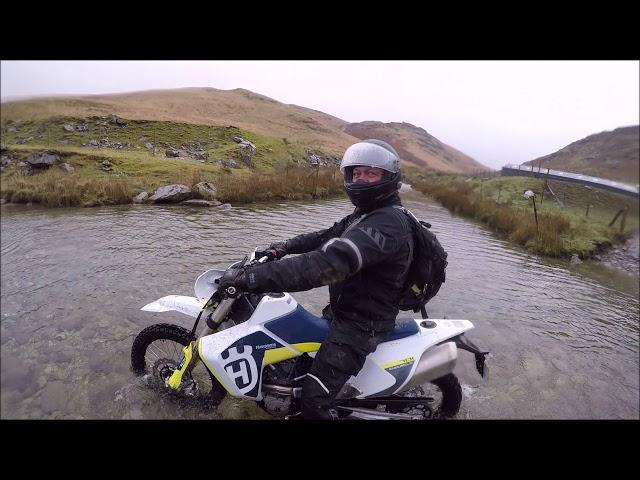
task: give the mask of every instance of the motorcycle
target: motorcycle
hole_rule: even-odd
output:
[[[177,311],[196,319],[191,331],[174,324],[155,324],[144,329],[135,337],[131,352],[131,368],[136,374],[149,376],[162,389],[186,396],[205,395],[215,406],[227,395],[253,401],[274,418],[301,419],[300,401],[303,381],[329,329],[329,322],[308,312],[288,293],[255,294],[236,291],[235,287],[219,290],[217,282],[226,270],[210,269],[200,275],[194,285],[195,296],[168,295],[146,305],[141,310],[149,312]],[[348,380],[336,397],[335,406],[340,418],[377,419],[421,419],[450,418],[458,413],[462,398],[461,386],[454,372],[459,348],[474,354],[477,371],[483,378],[487,378],[486,352],[482,351],[463,335],[475,326],[467,319],[396,319],[396,327],[374,352],[368,355],[360,372]],[[233,264],[228,268],[261,263],[272,259],[266,255],[256,259],[257,249],[241,261]],[[198,333],[197,328],[203,318],[206,325]]]

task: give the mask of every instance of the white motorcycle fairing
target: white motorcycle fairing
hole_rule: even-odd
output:
[[[325,319],[316,317],[297,304],[296,300],[287,293],[278,296],[264,296],[250,318],[245,322],[201,338],[198,344],[198,352],[205,365],[231,395],[257,401],[262,400],[262,374],[264,367],[299,356],[306,352],[314,356],[328,332],[329,324]],[[454,342],[440,343],[473,328],[473,324],[466,320],[432,319],[399,319],[388,340],[380,344],[374,352],[367,356],[362,371],[348,380],[342,398],[349,397],[363,398],[395,394],[408,385],[425,383],[453,371],[457,358],[457,349]],[[196,318],[202,305],[199,299],[175,295],[162,298],[144,307],[145,311],[160,311],[175,310]]]

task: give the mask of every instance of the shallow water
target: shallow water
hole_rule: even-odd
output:
[[[144,304],[168,294],[193,295],[193,282],[204,269],[227,266],[260,245],[329,226],[353,210],[345,199],[325,201],[242,206],[227,210],[172,206],[125,206],[90,209],[49,210],[11,206],[1,207],[1,418],[217,418],[239,418],[253,414],[250,406],[226,403],[218,412],[197,398],[181,403],[146,388],[130,370],[130,347],[137,332],[153,323],[177,323],[189,329],[193,320],[176,312],[157,314],[139,311]],[[474,367],[473,356],[460,350],[456,372],[463,385],[463,404],[458,418],[556,418],[639,418],[639,320],[637,278],[589,261],[576,266],[531,255],[498,239],[482,227],[457,217],[414,191],[403,193],[403,203],[421,219],[427,220],[450,256],[446,282],[427,308],[431,318],[466,318],[477,327],[466,335],[476,344],[492,352],[488,362],[491,373],[487,381],[481,380]],[[329,298],[325,287],[293,294],[302,305],[318,315]]]

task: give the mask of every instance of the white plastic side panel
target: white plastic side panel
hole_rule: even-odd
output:
[[[229,347],[240,339],[260,331],[284,346],[289,348],[288,344],[263,327],[264,323],[292,312],[296,310],[298,304],[288,293],[281,297],[264,296],[261,300],[251,318],[245,322],[235,326],[204,337],[200,341],[199,351],[202,358],[218,379],[232,395],[253,400],[262,400],[261,386],[258,393],[258,397],[247,397],[243,393],[252,389],[248,387],[240,391],[233,378],[234,372],[229,373],[224,368],[231,360],[222,358],[222,352],[226,351]],[[262,377],[258,374],[263,365],[257,365],[248,353],[248,348],[238,354],[245,356],[249,377]],[[297,352],[292,347],[292,352]]]
[[[383,366],[395,362],[403,361],[407,364],[411,363],[411,369],[408,378],[411,377],[423,352],[435,342],[427,342],[425,337],[421,335],[414,335],[406,338],[380,344],[374,352],[368,355],[365,366],[369,363],[373,367],[377,368],[380,373],[372,374],[371,369],[366,370],[363,368],[356,377],[353,377],[347,382],[363,393],[356,398],[362,398],[373,395],[390,387],[396,382],[395,378],[382,367]]]
[[[393,386],[396,381],[394,377],[385,370],[380,367],[369,355],[366,359],[363,367],[356,377],[352,376],[348,382],[350,384],[363,393],[363,396],[371,395],[371,392],[376,392],[384,390]]]
[[[257,331],[262,331],[268,335],[268,333],[261,326],[251,325],[247,322],[245,322],[235,326],[201,338],[198,345],[200,357],[214,374],[215,377],[220,381],[230,394],[237,397],[246,398],[236,385],[234,380],[224,368],[226,362],[220,354],[238,340]],[[248,363],[251,376],[257,378],[257,369],[262,367],[249,360]],[[257,398],[250,397],[256,400],[261,400],[261,396]]]
[[[283,297],[274,297],[266,296],[262,298],[255,311],[247,323],[255,325],[264,323],[292,312],[296,310],[298,303],[290,294],[285,293]]]
[[[206,300],[202,301],[194,297],[175,295],[168,295],[148,304],[141,308],[142,311],[156,312],[177,311],[192,317],[197,317]]]
[[[411,336],[378,345],[377,349],[368,356],[362,369],[356,377],[351,377],[347,382],[363,393],[357,397],[362,398],[374,395],[392,386],[397,379],[382,367],[400,362],[404,365],[411,365],[408,376],[396,388],[400,388],[407,384],[415,372],[419,361],[425,351],[441,342],[474,328],[473,324],[468,320],[446,319],[427,319],[437,325],[429,329],[419,325],[424,319],[414,319],[419,326],[419,333]]]

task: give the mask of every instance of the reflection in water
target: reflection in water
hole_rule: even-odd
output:
[[[132,206],[91,209],[40,210],[2,207],[1,274],[2,418],[210,418],[218,414],[196,398],[188,404],[178,404],[145,388],[129,369],[130,348],[135,335],[149,324],[165,322],[191,327],[191,319],[178,313],[152,314],[138,310],[145,304],[167,294],[192,295],[195,278],[207,268],[226,267],[257,246],[329,226],[353,210],[346,200],[255,205],[224,210],[170,206],[164,207]],[[402,200],[419,218],[427,220],[450,256],[446,283],[427,307],[431,318],[467,318],[477,327],[467,335],[476,343],[490,351],[491,378],[484,383],[475,372],[472,356],[461,351],[456,371],[462,381],[464,398],[460,418],[638,418],[638,285],[634,279],[588,263],[574,267],[565,262],[542,259],[505,244],[477,225],[453,216],[415,192],[406,192]],[[325,287],[293,295],[313,313],[319,314],[329,295]]]

